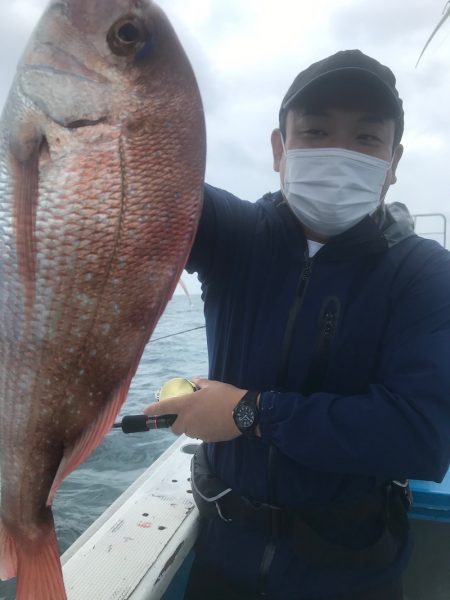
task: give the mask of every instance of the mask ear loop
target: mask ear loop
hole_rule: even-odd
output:
[[[287,153],[284,140],[282,131],[280,129],[280,137],[283,150],[283,153],[285,157],[287,157]]]
[[[285,187],[284,183],[283,178],[280,178],[280,187],[284,202],[287,202],[287,196],[285,191]],[[282,131],[280,129],[280,137],[283,150],[283,153],[286,160],[287,158],[287,153],[284,140]]]
[[[388,173],[390,173],[390,178],[391,180],[393,174],[392,172],[392,168],[395,156],[395,152],[394,152],[388,167],[386,171],[386,176],[385,181],[383,184],[382,191],[383,191]],[[384,212],[385,208],[385,197],[391,185],[391,183],[389,183],[389,184],[384,192],[384,194],[380,195],[380,206]]]

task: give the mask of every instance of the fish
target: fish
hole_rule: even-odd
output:
[[[193,69],[170,22],[161,9],[150,0],[51,0],[22,55],[0,122],[0,459],[1,483],[0,536],[0,579],[17,578],[17,600],[61,600],[66,598],[51,505],[62,480],[90,455],[113,425],[126,396],[146,343],[174,290],[189,255],[201,213],[206,149],[204,111]]]

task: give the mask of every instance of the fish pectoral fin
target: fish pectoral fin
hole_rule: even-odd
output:
[[[0,520],[0,580],[6,580],[15,577],[17,573],[17,558],[16,545],[13,538],[2,524]]]
[[[30,124],[25,124],[21,127],[12,128],[9,151],[9,157],[13,183],[13,213],[17,254],[18,271],[23,283],[25,292],[27,314],[30,314],[34,300],[36,277],[36,215],[39,191],[39,168],[42,157],[47,161],[49,154],[48,144],[45,137]]]
[[[50,506],[59,487],[64,478],[66,477],[82,463],[97,447],[101,442],[104,437],[110,430],[127,396],[131,380],[130,376],[117,390],[95,420],[80,436],[73,445],[69,446],[65,449],[63,458],[60,465],[48,497],[47,505]]]

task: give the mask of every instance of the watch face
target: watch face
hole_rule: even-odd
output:
[[[236,419],[237,425],[239,429],[244,430],[248,429],[252,427],[255,421],[255,413],[252,407],[246,404],[241,404],[243,405],[238,406],[236,412]]]

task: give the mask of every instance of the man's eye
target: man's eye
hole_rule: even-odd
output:
[[[306,129],[301,132],[304,136],[305,135],[316,137],[319,136],[323,136],[327,135],[325,131],[323,130],[318,129],[314,128],[308,128],[310,129]]]
[[[382,143],[382,140],[376,136],[372,134],[359,134],[358,137],[359,140],[370,143]]]

